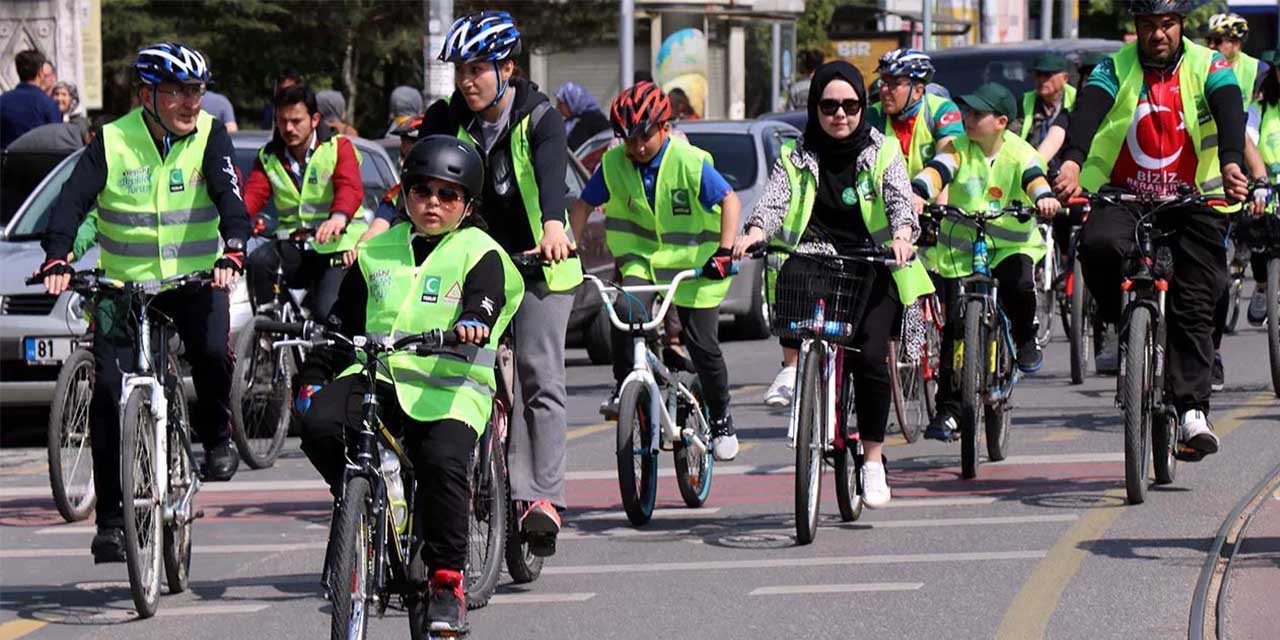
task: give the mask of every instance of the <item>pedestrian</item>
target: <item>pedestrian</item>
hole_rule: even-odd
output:
[[[67,81],[58,81],[52,88],[51,95],[58,107],[64,122],[81,121],[85,120],[85,116],[77,111],[79,104],[78,91],[75,84]]]
[[[359,134],[355,127],[346,123],[346,102],[343,94],[335,90],[323,90],[316,93],[315,96],[322,122],[326,123],[335,134],[357,137]]]
[[[52,91],[54,86],[58,81],[58,77],[56,67],[52,62],[46,59],[40,69],[39,82],[39,88],[52,98]]]
[[[229,133],[234,133],[238,131],[238,126],[233,106],[227,97],[223,94],[207,90],[202,102],[202,108],[208,112],[223,123]]]
[[[42,78],[41,72],[46,62],[45,56],[37,50],[29,49],[17,53],[14,60],[19,83],[16,87],[4,93],[0,102],[0,149],[4,148],[24,133],[41,125],[62,122],[63,118],[56,102],[46,94],[40,83]]]
[[[564,117],[569,150],[575,150],[598,133],[609,128],[608,118],[600,108],[594,96],[587,89],[576,83],[570,81],[563,84],[556,93],[557,108]]]
[[[669,92],[668,97],[672,107],[673,116],[673,120],[697,120],[701,119],[692,105],[687,93],[683,89],[676,87]]]

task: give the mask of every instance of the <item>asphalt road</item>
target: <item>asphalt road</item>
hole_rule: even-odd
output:
[[[1214,534],[1231,508],[1280,458],[1280,404],[1269,389],[1264,335],[1255,328],[1225,339],[1228,390],[1215,396],[1213,416],[1224,450],[1199,464],[1182,464],[1175,485],[1150,490],[1146,505],[1123,505],[1122,434],[1111,378],[1089,378],[1083,386],[1068,386],[1065,342],[1060,338],[1048,349],[1045,369],[1018,387],[1010,459],[981,467],[978,480],[959,480],[958,444],[889,442],[892,508],[866,512],[856,523],[840,524],[829,477],[824,492],[824,520],[813,545],[797,547],[792,533],[793,453],[784,442],[786,416],[764,410],[759,398],[775,371],[779,352],[769,341],[726,344],[743,451],[736,461],[719,464],[706,508],[684,509],[672,477],[660,478],[659,510],[651,525],[635,530],[621,513],[614,476],[612,426],[600,421],[595,409],[610,385],[608,368],[587,366],[581,352],[572,352],[568,512],[559,551],[533,585],[513,586],[505,575],[491,606],[471,613],[472,638],[643,639],[659,637],[734,638],[1164,638],[1185,637],[1193,588]],[[230,483],[207,487],[196,500],[209,516],[197,522],[190,591],[163,598],[157,618],[134,621],[124,565],[93,566],[88,554],[90,526],[62,524],[48,497],[42,449],[7,448],[0,455],[0,638],[168,638],[225,640],[243,634],[259,638],[317,638],[328,633],[328,606],[317,585],[328,521],[328,496],[293,440],[275,469],[242,472]],[[406,616],[394,610],[371,623],[370,637],[406,637]]]

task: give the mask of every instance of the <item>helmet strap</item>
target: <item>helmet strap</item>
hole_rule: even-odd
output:
[[[178,136],[169,128],[165,124],[163,120],[158,113],[158,96],[157,85],[151,85],[152,91],[151,109],[149,109],[143,104],[143,111],[145,115],[151,117],[160,127],[165,133],[161,140],[162,156],[167,156],[172,147],[173,140]]]
[[[503,97],[509,85],[509,81],[502,79],[499,63],[496,59],[493,63],[495,74],[498,85],[498,89],[494,99],[487,105],[486,109],[491,108],[498,104]]]

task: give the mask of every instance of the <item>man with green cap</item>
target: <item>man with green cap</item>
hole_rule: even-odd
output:
[[[1061,207],[1045,176],[1045,163],[1033,147],[1007,128],[1017,113],[1017,101],[1007,87],[989,82],[956,100],[962,110],[965,134],[944,145],[913,180],[912,187],[916,195],[927,201],[949,184],[949,203],[967,212],[1001,209],[1015,202],[1033,202],[1042,217],[1049,218],[1057,214]],[[1002,217],[987,225],[991,270],[999,285],[999,303],[1010,322],[1011,336],[1017,346],[1017,364],[1025,374],[1040,370],[1044,358],[1036,341],[1036,295],[1033,265],[1045,256],[1044,243],[1035,221],[1020,222],[1012,216]],[[951,379],[953,356],[951,352],[961,326],[957,297],[961,280],[972,273],[972,253],[976,232],[974,226],[944,220],[938,233],[939,243],[927,252],[927,262],[942,279],[944,303],[949,315],[943,334],[942,380]],[[926,431],[926,437],[948,441],[958,435],[959,394],[948,385],[939,385],[936,416]]]
[[[1062,53],[1046,52],[1037,57],[1032,66],[1035,88],[1023,94],[1020,136],[1038,150],[1046,163],[1052,164],[1066,137],[1067,113],[1075,106],[1076,88],[1068,84],[1068,60]]]

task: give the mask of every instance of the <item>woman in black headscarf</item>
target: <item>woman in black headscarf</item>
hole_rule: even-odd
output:
[[[844,61],[832,61],[818,68],[811,81],[807,105],[808,119],[804,136],[786,145],[734,251],[739,258],[750,246],[767,240],[790,247],[795,253],[840,254],[858,246],[879,245],[892,248],[898,267],[878,267],[866,308],[851,349],[845,353],[845,369],[854,373],[854,395],[858,429],[866,451],[863,479],[865,505],[872,508],[882,507],[890,501],[881,452],[891,405],[888,342],[899,331],[904,305],[933,290],[927,274],[918,262],[910,262],[919,227],[911,206],[911,192],[907,171],[897,144],[866,124],[864,113],[867,94],[861,72]],[[782,340],[784,363],[765,401],[775,407],[788,405],[795,386],[798,341]],[[788,402],[776,401],[783,394]]]

